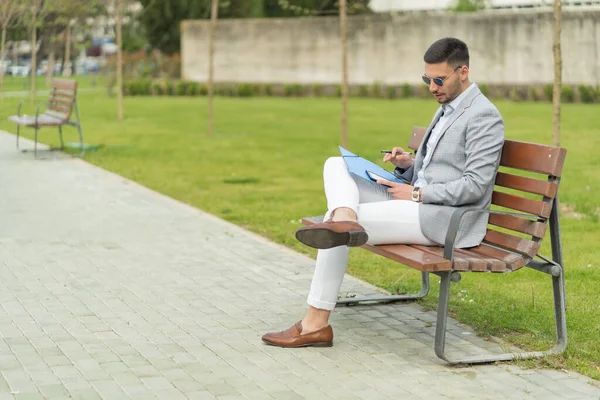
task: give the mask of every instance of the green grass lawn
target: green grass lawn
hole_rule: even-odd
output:
[[[212,137],[206,134],[206,98],[125,98],[125,121],[116,121],[116,100],[103,95],[85,93],[79,97],[86,143],[104,145],[100,150],[86,153],[85,160],[170,196],[198,207],[277,242],[314,257],[315,251],[298,244],[293,237],[302,216],[323,214],[325,206],[321,175],[323,162],[329,156],[338,154],[340,105],[338,99],[216,98],[216,132]],[[564,106],[561,145],[568,149],[560,200],[564,207],[561,223],[567,282],[569,345],[565,354],[541,361],[550,366],[573,369],[600,380],[600,300],[598,294],[600,275],[600,233],[599,229],[600,157],[594,152],[600,145],[598,106],[569,104]],[[472,326],[482,335],[493,335],[528,349],[545,349],[554,339],[551,282],[550,277],[526,269],[513,274],[464,274],[462,281],[451,288],[451,311],[457,319]],[[428,125],[437,106],[433,100],[397,100],[351,99],[349,107],[349,148],[372,161],[380,161],[379,150],[396,145],[405,146],[413,125]],[[420,283],[420,273],[355,248],[351,254],[348,271],[353,275],[393,292],[416,291]],[[517,103],[498,101],[497,105],[505,118],[507,138],[551,144],[551,105],[547,103]],[[17,99],[7,99],[0,112],[0,129],[15,131],[5,118],[16,108]],[[44,142],[56,145],[58,140],[55,130],[45,129],[40,136]],[[436,306],[438,279],[433,277],[433,293],[421,303],[428,306]],[[66,141],[76,141],[75,129],[66,128]],[[545,243],[544,252],[549,255],[549,243]]]

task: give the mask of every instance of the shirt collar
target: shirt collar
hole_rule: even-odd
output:
[[[449,104],[445,104],[442,106],[443,112],[444,110],[444,115],[447,115],[453,112],[460,104],[468,94],[473,88],[476,85],[472,82],[471,85],[451,102]]]

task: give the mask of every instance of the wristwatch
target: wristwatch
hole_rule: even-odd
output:
[[[419,192],[420,188],[418,187],[414,187],[412,192],[411,195],[411,200],[416,202],[420,202],[420,194]]]

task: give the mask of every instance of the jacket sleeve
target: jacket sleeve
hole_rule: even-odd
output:
[[[490,108],[475,116],[468,122],[465,140],[465,149],[466,157],[464,173],[460,179],[453,181],[428,185],[422,188],[422,203],[429,203],[456,206],[466,205],[477,201],[484,197],[487,188],[494,183],[495,178],[499,164],[504,140],[504,123],[498,111],[494,108]]]
[[[412,181],[414,170],[414,161],[413,163],[409,168],[405,170],[397,167],[395,168],[394,173],[397,177],[399,177],[403,179],[409,183],[413,182]]]

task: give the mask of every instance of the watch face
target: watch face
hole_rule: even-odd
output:
[[[417,192],[412,192],[411,197],[413,201],[418,201],[419,199],[419,193]]]

